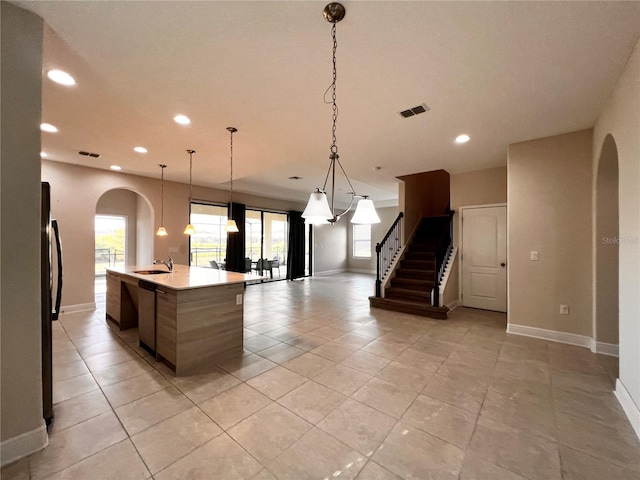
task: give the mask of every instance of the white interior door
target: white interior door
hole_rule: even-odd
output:
[[[506,312],[507,301],[506,290],[507,278],[506,257],[506,206],[468,208],[462,209],[462,305],[469,307],[497,311]]]

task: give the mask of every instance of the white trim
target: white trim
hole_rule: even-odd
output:
[[[640,410],[619,378],[616,381],[616,388],[614,393],[628,418],[638,438],[640,439]]]
[[[8,439],[0,443],[0,464],[3,466],[20,459],[45,448],[49,443],[49,439],[47,431],[46,425],[42,419],[42,425],[33,430]]]
[[[375,270],[365,269],[354,269],[350,268],[349,267],[348,272],[366,274],[370,274],[375,275],[376,273],[376,271]]]
[[[96,310],[96,302],[90,302],[90,303],[62,306],[60,309],[60,313],[68,313],[84,311],[92,310]]]
[[[507,333],[532,337],[546,340],[589,348],[591,348],[592,340],[591,338],[587,336],[533,327],[509,323],[507,326]]]
[[[617,357],[619,357],[619,345],[601,342],[598,342],[592,339],[591,344],[591,351],[595,353]]]
[[[333,270],[328,270],[320,272],[315,272],[314,271],[313,276],[327,276],[342,273],[344,273],[348,270],[344,269],[335,269]]]

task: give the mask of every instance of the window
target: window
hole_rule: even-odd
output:
[[[223,267],[226,259],[226,247],[227,235],[224,229],[227,222],[228,208],[224,206],[196,203],[191,203],[191,210],[190,221],[196,230],[196,234],[192,235],[190,239],[190,266],[209,267],[212,261],[214,261]]]
[[[353,258],[371,258],[371,225],[365,224],[357,224],[353,226]]]

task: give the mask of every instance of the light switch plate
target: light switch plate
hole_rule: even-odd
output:
[[[539,253],[536,251],[531,251],[530,254],[530,260],[533,261],[538,261],[539,259]]]
[[[242,305],[243,301],[243,294],[237,294],[236,297],[236,305]]]
[[[569,306],[567,305],[560,305],[560,314],[563,315],[569,315]]]

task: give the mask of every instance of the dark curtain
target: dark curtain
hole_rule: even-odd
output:
[[[305,222],[302,216],[302,212],[288,211],[289,227],[289,245],[287,259],[287,279],[292,280],[305,276]]]
[[[232,203],[232,219],[235,220],[239,230],[237,233],[227,233],[226,263],[225,270],[243,273],[246,273],[245,260],[245,216],[246,204]]]

